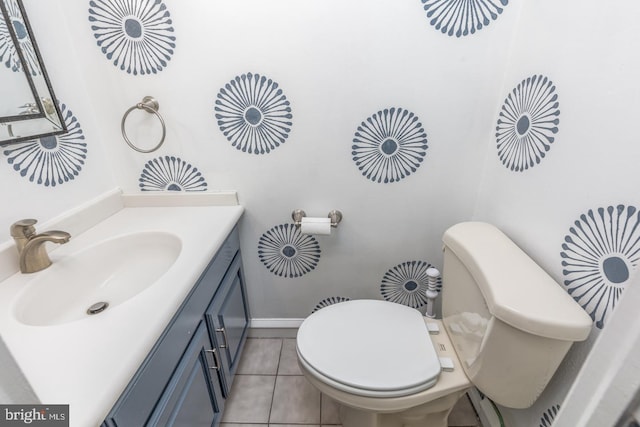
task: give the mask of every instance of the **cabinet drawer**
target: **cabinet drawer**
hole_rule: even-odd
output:
[[[239,249],[239,239],[237,229],[235,227],[203,273],[137,372],[112,410],[109,419],[119,427],[139,427],[145,425],[169,380],[185,351],[205,311]]]

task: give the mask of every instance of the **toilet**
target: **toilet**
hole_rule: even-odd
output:
[[[526,408],[532,405],[544,389],[573,343],[588,338],[592,324],[591,318],[551,277],[495,226],[480,222],[466,222],[452,226],[443,235],[444,255],[442,298],[442,320],[425,318],[418,310],[392,302],[375,300],[353,300],[330,305],[310,315],[300,326],[297,336],[297,357],[303,375],[319,390],[340,404],[340,417],[344,427],[446,427],[449,413],[460,397],[470,388],[474,386],[496,403],[511,408]]]

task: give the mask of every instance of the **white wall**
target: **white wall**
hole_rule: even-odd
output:
[[[636,275],[625,291],[625,298],[621,300],[610,320],[606,329],[594,344],[554,421],[554,427],[572,427],[576,426],[591,427],[611,426],[628,427],[637,426],[639,412],[638,403],[638,390],[640,386],[640,362],[637,356],[640,349],[640,319],[637,315],[637,302],[640,297],[640,277]]]
[[[577,280],[569,288],[586,281],[577,278],[587,273],[575,273],[591,269],[586,264],[585,250],[593,251],[596,266],[593,270],[594,290],[578,300],[592,313],[600,296],[611,290],[624,289],[637,269],[638,232],[631,227],[638,224],[637,213],[630,218],[626,229],[619,218],[626,218],[629,207],[639,207],[637,170],[640,148],[634,126],[640,112],[640,83],[637,77],[640,61],[635,53],[640,45],[640,35],[635,31],[640,6],[632,1],[605,8],[600,1],[525,1],[501,91],[501,101],[524,79],[535,74],[548,76],[556,86],[560,113],[556,140],[540,163],[523,172],[512,172],[499,161],[495,135],[488,145],[483,181],[474,218],[491,222],[499,226],[561,283],[567,280]],[[512,426],[546,426],[541,419],[562,401],[584,359],[601,329],[595,326],[589,341],[575,345],[546,392],[531,409],[524,411],[502,411]],[[611,256],[623,259],[630,273],[626,281],[614,283],[607,276],[602,262]],[[598,217],[597,208],[625,206],[624,214],[605,212],[604,225],[590,231],[585,227],[596,224],[592,220],[582,221],[580,216],[591,211]],[[562,248],[566,236],[572,236],[577,243],[570,246],[581,253],[581,267],[563,266],[561,252],[572,253]],[[591,248],[599,245],[579,240],[570,230],[577,220],[587,232],[578,234],[584,239],[589,238],[594,242],[614,237],[598,254]],[[622,251],[619,242],[630,238],[632,251]],[[601,319],[601,310],[594,310],[595,319]],[[496,105],[495,121],[502,105]],[[606,331],[608,315],[603,327]]]

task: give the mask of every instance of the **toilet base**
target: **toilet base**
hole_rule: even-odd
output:
[[[382,413],[374,412],[348,406],[340,405],[340,417],[343,427],[447,427],[448,423],[448,417],[455,404],[462,396],[466,390],[461,391],[444,396],[416,407],[410,408],[400,412]]]

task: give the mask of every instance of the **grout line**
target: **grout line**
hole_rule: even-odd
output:
[[[278,357],[278,361],[276,369],[276,377],[279,373],[279,370],[282,358],[282,353],[284,349],[284,339],[281,338],[280,341],[280,349]]]
[[[282,356],[283,346],[283,339],[280,339],[280,350],[278,358],[278,363],[276,369],[276,373],[274,383],[274,387],[272,393],[271,400],[269,408],[269,412],[267,420],[268,424],[270,422],[273,406],[276,388],[278,381],[278,373],[280,365],[280,361]]]

